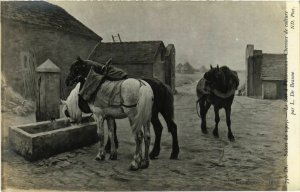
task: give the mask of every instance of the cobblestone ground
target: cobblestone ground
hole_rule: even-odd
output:
[[[178,128],[180,151],[179,160],[168,160],[171,152],[171,136],[167,131],[166,126],[163,132],[161,154],[157,160],[152,160],[148,169],[132,172],[128,170],[135,146],[130,131],[128,120],[117,120],[119,144],[118,161],[107,160],[100,162],[94,160],[97,150],[97,144],[57,155],[50,158],[30,163],[10,150],[7,141],[8,126],[20,124],[33,121],[34,115],[26,117],[18,117],[6,113],[2,114],[2,184],[5,189],[33,189],[56,190],[286,190],[284,168],[286,164],[284,153],[285,139],[285,102],[280,100],[275,101],[254,99],[245,97],[236,97],[232,108],[232,130],[236,138],[236,142],[229,142],[227,138],[227,130],[224,111],[220,112],[221,121],[219,127],[220,139],[213,138],[212,132],[214,125],[214,114],[211,108],[207,116],[209,135],[203,135],[200,130],[200,121],[196,113],[195,104],[195,91],[196,82],[177,88],[178,93],[175,98],[176,111],[175,118]],[[151,129],[153,143],[153,130]]]

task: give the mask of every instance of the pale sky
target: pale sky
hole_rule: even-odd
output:
[[[199,67],[202,65],[227,65],[234,69],[245,69],[245,49],[247,44],[254,44],[255,49],[261,49],[265,53],[283,53],[284,49],[284,22],[285,2],[98,2],[84,1],[70,2],[56,1],[52,3],[60,6],[96,33],[103,38],[103,42],[112,42],[111,35],[115,35],[120,34],[122,41],[162,40],[166,46],[170,43],[174,44],[176,49],[176,63],[188,61],[195,67]]]

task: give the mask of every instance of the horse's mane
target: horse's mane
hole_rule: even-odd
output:
[[[223,80],[223,82],[217,82],[216,87],[218,90],[224,93],[226,93],[231,90],[234,89],[236,90],[238,88],[239,84],[239,80],[236,72],[231,70],[230,68],[226,66],[223,66],[218,69],[222,72]]]
[[[82,83],[77,83],[77,84],[73,90],[71,92],[66,101],[68,109],[69,114],[72,119],[77,122],[81,122],[80,121],[82,117],[82,112],[79,107],[78,102],[79,97],[78,95],[80,88],[80,84]]]
[[[101,73],[103,68],[104,64],[99,63],[91,60],[83,60],[84,63],[87,64],[90,68],[93,67],[94,71],[98,73]]]

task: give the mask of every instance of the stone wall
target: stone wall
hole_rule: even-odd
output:
[[[128,75],[128,77],[136,78],[149,77],[153,77],[153,65],[151,64],[134,64],[130,65],[113,65],[115,66],[122,69],[126,71]]]
[[[277,85],[276,81],[263,81],[262,86],[263,91],[262,96],[263,99],[276,99],[277,97]]]
[[[64,83],[66,76],[68,73],[70,64],[75,60],[77,56],[81,56],[83,58],[87,58],[87,57],[98,42],[97,40],[73,33],[67,33],[62,31],[54,30],[50,28],[24,23],[6,19],[2,19],[2,40],[1,44],[2,48],[1,52],[2,66],[1,70],[6,75],[7,83],[13,87],[18,92],[22,94],[24,92],[22,71],[21,64],[21,58],[20,56],[21,52],[28,51],[33,52],[36,58],[36,65],[38,66],[44,62],[48,58],[52,60],[62,71],[61,84],[62,91],[61,96],[65,99],[68,95],[71,88],[66,88]]]

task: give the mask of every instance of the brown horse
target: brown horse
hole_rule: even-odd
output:
[[[177,126],[174,120],[174,99],[172,91],[169,87],[160,81],[156,79],[152,78],[143,78],[143,80],[148,83],[151,87],[153,91],[154,95],[154,102],[152,110],[152,114],[151,123],[152,123],[155,135],[155,140],[153,148],[149,155],[151,159],[156,159],[160,152],[161,137],[162,133],[163,127],[158,117],[159,112],[162,115],[167,125],[168,129],[172,136],[172,151],[169,159],[178,159],[179,149],[178,139],[177,132]],[[70,66],[70,70],[65,82],[67,86],[72,86],[76,84],[85,78],[88,74],[90,69],[93,68],[97,73],[101,74],[105,73],[103,69],[104,69],[105,65],[99,63],[94,61],[88,60],[82,60],[81,58],[77,58],[77,60]],[[110,76],[120,76],[124,79],[127,78],[123,71],[119,69],[112,66],[107,67],[113,69]],[[90,110],[87,104],[81,100],[80,105],[81,110],[86,113],[90,113]],[[106,147],[105,147],[107,151],[110,151],[111,141],[108,139]],[[116,143],[116,147],[118,147],[118,143],[117,134],[115,133],[115,137],[114,142]],[[115,79],[107,78],[110,80],[114,80]],[[114,126],[116,127],[115,121]]]
[[[220,120],[219,113],[220,108],[224,108],[226,113],[226,121],[228,128],[228,137],[230,141],[234,141],[234,137],[232,133],[231,126],[231,106],[233,102],[235,91],[238,88],[239,82],[238,76],[236,72],[231,70],[226,66],[219,67],[213,68],[212,65],[210,70],[204,74],[204,77],[198,82],[196,90],[198,98],[197,103],[200,107],[201,125],[201,129],[204,134],[208,133],[207,132],[206,121],[206,116],[207,112],[211,105],[215,106],[214,107],[215,117],[215,127],[213,131],[213,135],[218,138],[219,136],[218,129],[218,125]]]

